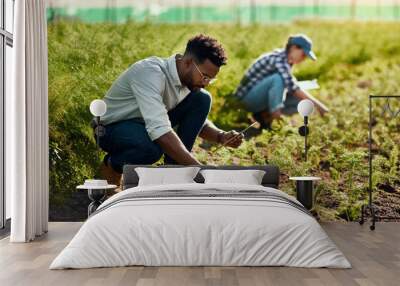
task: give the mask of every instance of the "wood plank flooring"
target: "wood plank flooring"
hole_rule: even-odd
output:
[[[365,286],[376,285],[388,286],[395,285],[400,285],[400,223],[378,223],[375,231],[369,231],[368,224],[360,226],[356,223],[327,223],[321,224],[332,239],[344,253],[352,264],[353,268],[348,270],[338,269],[312,269],[281,267],[132,267],[77,270],[48,270],[48,266],[55,257],[66,245],[80,227],[82,223],[65,222],[61,223],[50,223],[48,234],[31,243],[25,244],[10,244],[8,238],[0,240],[0,286],[39,285],[66,286],[85,285],[100,285],[175,286],[186,285],[201,286],[224,285],[229,286],[296,285],[344,285],[348,286],[357,285]]]

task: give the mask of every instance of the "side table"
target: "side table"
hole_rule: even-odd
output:
[[[303,206],[309,210],[311,210],[313,206],[313,195],[314,181],[317,181],[322,179],[319,177],[306,176],[304,177],[292,177],[288,178],[296,182],[296,193],[297,199],[301,204],[302,202]]]
[[[118,186],[114,185],[96,186],[85,185],[84,185],[77,186],[77,189],[82,190],[87,190],[88,192],[88,196],[91,201],[91,202],[88,207],[88,217],[99,207],[104,200],[106,196],[107,192],[107,190],[111,190],[116,188]]]

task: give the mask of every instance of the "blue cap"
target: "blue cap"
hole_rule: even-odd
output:
[[[312,50],[312,40],[307,36],[303,34],[298,34],[290,37],[288,43],[296,45],[302,48],[306,55],[310,58],[315,61],[317,58],[315,54]]]

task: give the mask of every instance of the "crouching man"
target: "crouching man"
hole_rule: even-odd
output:
[[[113,84],[104,98],[107,105],[107,113],[101,117],[101,121],[105,126],[105,134],[100,140],[99,145],[107,153],[100,169],[102,176],[110,182],[119,185],[123,166],[127,164],[152,164],[156,162],[165,154],[164,163],[169,164],[193,165],[201,164],[191,152],[193,146],[197,136],[210,141],[236,148],[242,143],[243,137],[235,131],[226,132],[215,127],[207,118],[211,105],[211,96],[204,88],[214,80],[221,66],[225,65],[227,59],[223,48],[215,39],[201,34],[189,40],[183,55],[175,54],[168,58],[150,57],[135,63],[122,73]]]

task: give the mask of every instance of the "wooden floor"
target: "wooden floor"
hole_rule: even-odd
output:
[[[138,285],[142,286],[159,285],[175,286],[184,285],[225,285],[229,286],[240,285],[258,286],[265,285],[288,285],[292,286],[303,285],[381,285],[385,286],[400,285],[400,223],[382,223],[377,225],[377,229],[373,232],[369,230],[368,225],[361,226],[357,224],[327,223],[322,225],[353,265],[352,269],[347,270],[335,269],[311,269],[280,267],[132,267],[77,270],[48,270],[49,264],[79,229],[82,223],[50,223],[50,229],[48,234],[32,243],[24,244],[10,244],[7,237],[0,241],[0,286],[35,285],[71,286],[82,285]]]

